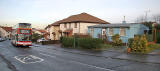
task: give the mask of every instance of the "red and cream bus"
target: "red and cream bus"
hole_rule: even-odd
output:
[[[32,44],[31,38],[32,34],[32,31],[31,24],[27,23],[18,23],[17,25],[13,26],[12,35],[11,43],[16,46],[31,46]]]

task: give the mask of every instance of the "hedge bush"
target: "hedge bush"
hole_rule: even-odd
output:
[[[147,43],[148,43],[145,35],[141,35],[143,36],[136,36],[132,39],[127,40],[129,41],[129,47],[130,47],[132,52],[135,52],[144,53],[148,51],[148,47]]]
[[[76,47],[79,47],[87,49],[92,49],[101,48],[101,44],[103,44],[103,40],[98,38],[76,38],[75,41]],[[62,46],[67,47],[74,47],[74,37],[63,37],[61,42],[62,44]]]
[[[112,39],[113,45],[118,46],[122,45],[122,40],[120,39],[120,35],[118,34],[114,34],[116,35],[113,35],[111,39]]]
[[[62,45],[62,46],[67,47],[73,47],[74,45],[74,38],[72,37],[64,37],[60,39],[63,40],[61,41]]]
[[[133,38],[129,38],[128,41],[128,47],[132,47],[132,44],[134,39]]]
[[[146,38],[148,42],[152,42],[153,40],[153,35],[152,34],[148,34],[147,33]]]
[[[78,42],[78,47],[89,49],[92,49],[101,48],[101,44],[103,43],[103,40],[98,38],[78,38],[77,44]]]

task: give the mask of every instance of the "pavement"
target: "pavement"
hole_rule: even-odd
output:
[[[8,65],[1,56],[0,58],[0,70],[3,71],[12,71],[8,66]]]
[[[101,57],[111,58],[116,59],[127,60],[140,62],[149,63],[155,63],[160,64],[160,54],[156,54],[159,52],[160,52],[160,48],[159,50],[155,50],[155,51],[148,54],[128,54],[123,50],[125,49],[120,49],[114,48],[116,49],[110,48],[112,49],[108,49],[105,51],[97,51],[85,50],[81,49],[83,50],[78,49],[68,48],[60,48],[62,47],[58,44],[59,45],[55,44],[53,45],[43,45],[46,47],[50,47],[47,49],[50,49],[62,51],[73,53],[85,55],[87,55]]]
[[[34,44],[29,48],[19,47],[15,47],[11,45],[9,40],[2,42],[0,42],[0,54],[4,59],[5,57],[5,61],[1,61],[3,62],[8,66],[4,66],[6,67],[12,71],[160,71],[160,66],[159,62],[155,62],[160,58],[155,58],[157,57],[156,55],[152,62],[146,61],[147,59],[145,58],[151,58],[151,57],[146,55],[146,56],[141,55],[137,56],[114,51],[97,51],[81,50],[66,48],[61,48],[55,45],[42,45]],[[135,59],[131,60],[131,58],[137,57],[137,58],[141,58],[139,57],[142,56],[141,60],[142,59],[144,59],[144,62],[140,61],[136,61]],[[4,71],[6,70],[2,70],[0,66],[0,71]]]

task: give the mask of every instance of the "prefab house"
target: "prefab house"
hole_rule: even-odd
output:
[[[103,24],[91,26],[88,27],[88,33],[94,38],[102,38],[107,37],[108,41],[112,41],[111,37],[116,34],[119,34],[120,35],[120,39],[121,39],[123,43],[128,43],[128,39],[131,38],[133,38],[135,34],[136,35],[141,35],[147,33],[147,30],[149,30],[149,28],[142,24],[134,23],[128,23],[124,24]]]

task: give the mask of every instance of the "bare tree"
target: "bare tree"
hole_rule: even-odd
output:
[[[136,22],[137,23],[145,22],[145,18],[142,14],[142,16],[137,17]]]
[[[153,21],[159,23],[160,23],[160,14],[157,14],[153,15]]]

